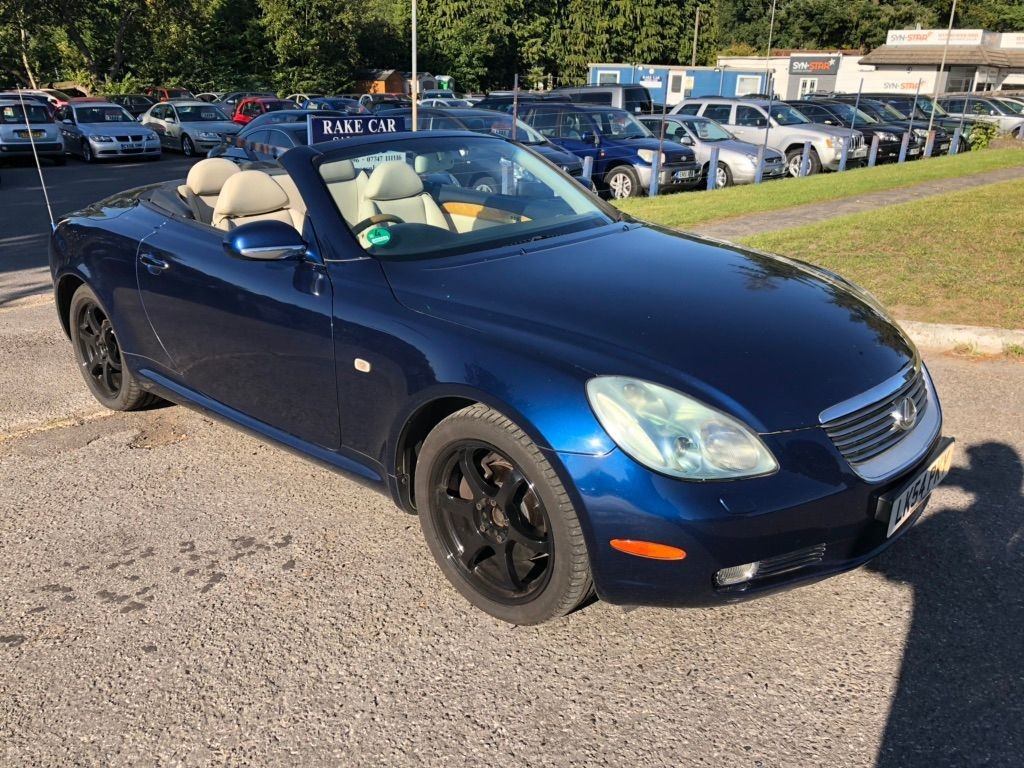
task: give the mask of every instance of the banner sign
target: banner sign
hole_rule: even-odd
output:
[[[789,74],[824,75],[837,75],[841,59],[840,55],[790,55]]]
[[[983,44],[984,31],[979,29],[954,29],[951,33],[944,29],[933,29],[931,30],[889,30],[887,36],[886,45],[944,45],[948,36],[950,46],[963,45],[979,45]]]
[[[337,140],[359,136],[406,131],[405,117],[397,117],[370,115],[350,116],[321,116],[311,115],[307,117],[308,123],[308,143],[312,144]]]

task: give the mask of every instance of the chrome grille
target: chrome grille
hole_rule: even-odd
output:
[[[837,448],[848,461],[854,465],[868,461],[895,446],[912,433],[913,429],[905,430],[899,429],[893,416],[904,399],[909,397],[915,404],[919,422],[928,407],[928,394],[921,368],[917,367],[895,391],[872,403],[849,413],[825,422],[822,426]]]

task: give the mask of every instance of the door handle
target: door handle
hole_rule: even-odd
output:
[[[170,266],[168,262],[153,255],[147,252],[140,255],[140,262],[145,265],[148,271],[152,274],[156,275],[166,270]]]

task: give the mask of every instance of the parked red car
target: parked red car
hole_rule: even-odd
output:
[[[241,125],[245,125],[257,117],[268,112],[286,109],[295,109],[295,103],[284,99],[263,97],[249,97],[240,101],[232,118],[233,122]]]
[[[182,87],[163,87],[151,86],[144,89],[144,94],[160,101],[166,101],[177,98],[182,99],[192,99],[196,97],[187,89]]]

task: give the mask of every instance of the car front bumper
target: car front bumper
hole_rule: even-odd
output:
[[[885,483],[871,484],[856,476],[820,427],[762,436],[766,444],[778,459],[782,469],[770,476],[729,482],[685,482],[649,471],[618,449],[602,456],[559,454],[582,514],[596,589],[601,599],[620,605],[702,606],[734,602],[805,584],[863,565],[907,533],[924,507],[887,539],[888,520],[875,519],[879,497],[903,484],[930,463],[942,438],[937,436],[923,458]],[[683,560],[654,560],[628,555],[610,547],[612,538],[651,541],[681,548],[687,553]],[[714,579],[718,570],[756,562],[774,563],[749,583],[719,588]]]
[[[694,188],[700,184],[701,174],[699,166],[695,163],[684,163],[665,164],[659,171],[659,190],[668,191]],[[654,166],[637,163],[633,165],[643,189],[649,189]]]
[[[138,157],[159,157],[161,153],[161,147],[159,141],[143,142],[123,142],[119,141],[109,142],[97,142],[90,139],[89,143],[93,153],[94,158],[98,159]]]
[[[5,140],[0,143],[0,156],[21,156],[32,155],[33,151],[32,143],[28,140],[21,140],[11,141]],[[35,150],[39,155],[48,157],[52,156],[63,155],[65,147],[61,141],[45,140],[35,141]]]
[[[745,162],[741,163],[737,162],[729,165],[734,184],[739,185],[750,184],[754,182],[756,175],[756,165]],[[762,180],[779,178],[785,176],[787,172],[786,165],[783,158],[778,157],[775,162],[766,160],[762,174]]]

